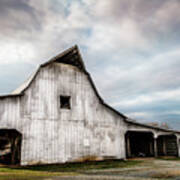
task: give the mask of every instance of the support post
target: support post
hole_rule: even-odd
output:
[[[165,157],[167,155],[166,144],[166,139],[167,138],[163,137],[163,153]]]
[[[157,143],[157,137],[154,137],[154,157],[157,157],[158,156]]]
[[[127,156],[130,157],[131,157],[131,152],[130,143],[130,139],[128,134],[127,136]]]
[[[177,138],[176,137],[177,141],[177,148],[178,152],[177,156],[180,157],[180,137],[178,136],[176,136]]]

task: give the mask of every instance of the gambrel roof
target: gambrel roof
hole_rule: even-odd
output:
[[[44,67],[52,63],[56,62],[66,64],[70,64],[77,67],[78,68],[86,74],[93,88],[95,93],[99,99],[102,104],[110,109],[119,115],[124,119],[127,117],[108,105],[104,101],[100,96],[89,73],[87,72],[83,61],[77,45],[76,45],[72,47],[59,54],[48,61],[40,65],[39,67],[34,74],[33,73],[29,79],[28,79],[19,87],[10,94],[1,96],[0,97],[1,98],[11,97],[22,96],[27,88],[28,88],[35,78],[39,71],[41,67]]]
[[[19,87],[15,90],[9,95],[5,95],[7,96],[11,96],[14,95],[14,96],[18,95],[22,95],[26,89],[30,86],[31,83],[34,79],[39,71],[41,67],[44,67],[54,62],[56,62],[66,64],[70,64],[77,67],[81,70],[85,72],[86,71],[84,63],[82,60],[79,50],[77,45],[76,45],[72,47],[63,52],[52,58],[48,61],[40,65],[36,71]]]
[[[77,45],[74,46],[59,54],[48,61],[40,65],[38,69],[19,87],[10,94],[11,95],[20,95],[24,93],[24,92],[29,86],[36,76],[39,71],[41,67],[44,67],[52,63],[56,62],[66,64],[70,64],[77,67],[81,70],[85,72],[86,72],[85,66],[80,54],[79,50]]]

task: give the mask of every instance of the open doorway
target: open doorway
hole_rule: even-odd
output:
[[[22,135],[21,133],[14,129],[0,129],[0,164],[20,164],[21,152]]]
[[[178,150],[177,137],[174,135],[160,135],[157,139],[158,155],[159,156],[178,156]]]
[[[128,158],[137,157],[150,157],[154,156],[154,143],[153,134],[150,132],[144,132],[132,131],[128,131],[125,136],[126,142],[126,155]]]

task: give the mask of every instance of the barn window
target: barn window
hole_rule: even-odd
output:
[[[60,96],[60,107],[63,109],[70,109],[71,108],[70,103],[70,96]]]

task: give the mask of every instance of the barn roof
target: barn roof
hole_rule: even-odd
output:
[[[81,56],[79,49],[77,45],[74,46],[68,49],[63,52],[52,58],[48,61],[40,65],[36,71],[19,87],[10,94],[2,95],[0,95],[0,98],[14,97],[23,96],[25,91],[31,84],[35,78],[39,71],[41,67],[45,67],[45,66],[55,62],[66,64],[70,64],[77,67],[81,70],[87,75],[88,79],[90,82],[94,91],[101,103],[103,105],[114,112],[119,115],[123,118],[125,122],[136,125],[148,128],[170,132],[180,133],[179,131],[169,130],[161,128],[148,125],[137,122],[131,120],[127,117],[121,113],[110,106],[106,103],[104,101],[99,94],[93,81],[90,75],[86,70],[86,68]]]
[[[178,131],[171,129],[167,129],[156,126],[154,126],[146,124],[141,123],[136,121],[129,118],[126,118],[126,122],[133,125],[137,126],[141,126],[141,127],[153,129],[166,132],[169,133],[176,133],[180,134],[180,131]]]
[[[24,92],[29,86],[36,76],[39,71],[41,67],[44,67],[54,62],[56,62],[66,64],[70,64],[77,67],[81,70],[85,72],[86,72],[86,69],[83,61],[81,56],[77,45],[76,45],[72,47],[59,54],[52,58],[48,61],[40,65],[36,71],[20,86],[11,93],[12,94],[6,95],[0,96],[0,97],[4,97],[12,95],[14,96],[18,95],[17,96],[24,93]]]
[[[54,62],[56,62],[66,64],[70,64],[77,67],[81,70],[85,72],[86,70],[84,63],[81,56],[77,45],[74,46],[66,50],[52,58],[48,61],[40,65],[36,71],[20,86],[16,89],[10,94],[11,95],[17,96],[23,94],[24,92],[30,85],[38,73],[41,67],[44,67]],[[3,95],[3,97],[8,96],[10,96],[8,95]],[[2,97],[1,95],[0,97]]]

